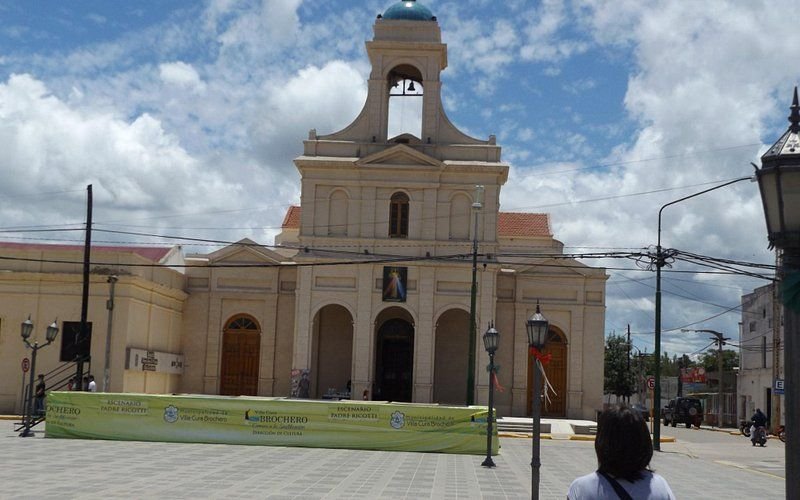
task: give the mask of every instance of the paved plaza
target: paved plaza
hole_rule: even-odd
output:
[[[467,455],[201,444],[49,439],[40,431],[32,438],[20,438],[13,430],[13,422],[0,420],[0,499],[32,498],[86,499],[115,498],[188,498],[354,499],[514,499],[531,498],[531,442],[529,438],[501,438],[501,453],[493,458],[498,466],[493,470],[479,466],[484,457]],[[699,445],[686,446],[678,439],[676,443],[662,443],[662,451],[655,454],[652,466],[667,478],[678,499],[760,498],[784,498],[783,470],[752,467],[728,453],[725,460],[705,459]],[[545,440],[541,442],[542,463],[540,493],[542,498],[564,499],[571,480],[596,468],[592,441]],[[756,453],[771,453],[770,457],[778,457],[783,448],[781,443],[762,449],[750,449],[746,440],[733,438],[731,442],[744,456]]]

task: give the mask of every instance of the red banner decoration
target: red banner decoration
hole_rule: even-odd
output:
[[[552,353],[545,354],[534,347],[530,347],[530,355],[534,356],[543,365],[547,365],[551,361],[552,357]]]
[[[505,390],[500,384],[496,374],[495,372],[491,372],[491,375],[492,381],[495,387],[498,392],[504,392]]]

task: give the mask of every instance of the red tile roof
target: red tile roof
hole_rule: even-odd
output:
[[[552,233],[548,214],[534,213],[500,212],[498,215],[498,236],[503,237],[552,237]],[[299,229],[302,209],[300,206],[290,206],[282,224],[282,229]]]
[[[158,262],[166,256],[171,251],[173,247],[147,247],[125,246],[100,246],[92,245],[92,251],[100,251],[122,253],[133,253],[145,258],[153,262]],[[52,244],[32,244],[26,243],[4,242],[0,241],[0,249],[5,248],[13,250],[40,250],[44,251],[51,250],[62,250],[66,251],[71,250],[83,251],[84,245]]]
[[[548,214],[533,213],[498,212],[498,237],[552,237]]]
[[[281,227],[284,229],[299,229],[302,209],[300,206],[295,206],[293,205],[289,207]]]

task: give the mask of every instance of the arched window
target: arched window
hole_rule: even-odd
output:
[[[406,238],[408,234],[409,208],[409,199],[406,194],[400,192],[392,195],[390,205],[390,213],[389,236],[395,238]]]
[[[226,330],[259,330],[258,326],[253,319],[245,316],[240,316],[231,320],[227,325]]]

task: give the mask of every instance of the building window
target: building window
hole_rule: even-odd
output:
[[[755,321],[751,321],[749,324],[749,331],[751,332],[755,332],[756,330],[757,324]]]
[[[763,336],[762,339],[762,368],[766,368],[767,366],[767,341],[766,336]]]
[[[227,324],[226,330],[250,330],[257,331],[259,328],[257,324],[253,320],[248,317],[241,316],[233,319]]]
[[[408,234],[409,206],[409,197],[404,193],[396,193],[391,197],[390,208],[390,213],[389,236],[395,238],[406,238]]]

